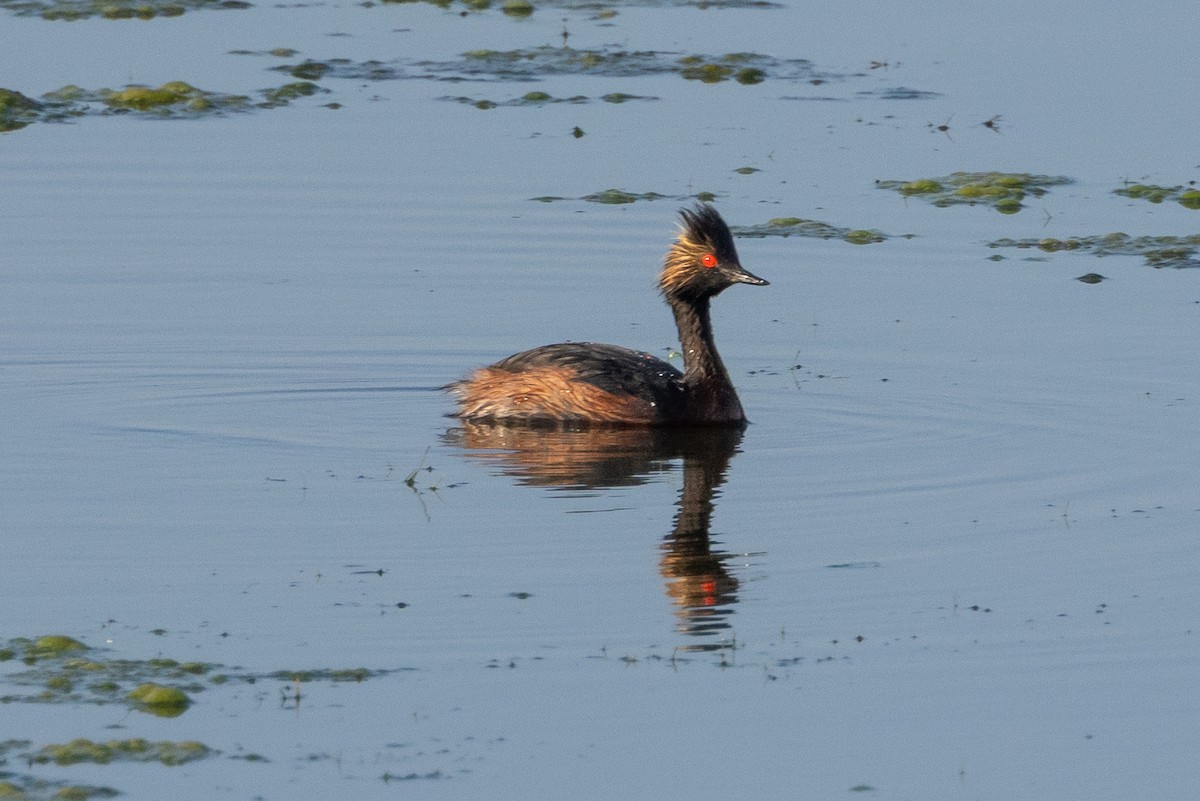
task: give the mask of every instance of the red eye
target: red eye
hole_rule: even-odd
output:
[[[718,265],[718,260],[714,254],[710,253],[707,253],[701,257],[701,264],[707,268],[712,268]]]

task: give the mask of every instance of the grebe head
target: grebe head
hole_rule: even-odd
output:
[[[659,284],[663,294],[669,298],[694,299],[712,297],[733,284],[767,285],[769,282],[750,273],[740,265],[731,232],[715,208],[707,204],[697,204],[694,208],[681,210],[681,231],[665,257]]]

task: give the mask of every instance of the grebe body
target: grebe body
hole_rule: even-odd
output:
[[[703,204],[681,211],[681,230],[665,258],[658,285],[677,322],[684,361],[683,371],[649,354],[613,345],[586,343],[559,343],[522,352],[480,369],[447,388],[459,398],[454,417],[483,422],[561,426],[614,425],[641,426],[672,425],[733,425],[746,423],[743,408],[714,344],[709,309],[711,299],[734,283],[769,284],[741,267],[730,231],[713,206]]]

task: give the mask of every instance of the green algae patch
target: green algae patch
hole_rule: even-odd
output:
[[[731,231],[736,237],[761,238],[772,236],[788,237],[796,236],[825,239],[841,239],[852,244],[869,244],[881,242],[888,238],[886,234],[875,230],[842,228],[820,221],[795,217],[773,218],[762,224],[750,226],[731,226]]]
[[[1056,253],[1062,251],[1078,252],[1100,257],[1109,256],[1141,256],[1147,265],[1157,268],[1183,268],[1200,267],[1200,259],[1196,258],[1200,250],[1200,234],[1183,236],[1144,236],[1136,237],[1120,232],[1106,234],[1065,238],[1015,239],[1000,239],[989,243],[990,248],[1013,248],[1039,251],[1043,253]]]
[[[643,100],[658,100],[658,98],[653,96],[648,96],[634,95],[621,92],[613,92],[603,95],[600,99],[604,102],[612,104],[620,104],[632,101]]]
[[[76,639],[65,635],[49,635],[38,638],[26,650],[26,656],[40,657],[56,657],[71,653],[88,650],[88,646]]]
[[[534,11],[533,5],[527,0],[506,0],[501,9],[502,13],[509,17],[523,18],[531,16]]]
[[[330,69],[330,65],[322,62],[308,60],[299,64],[293,65],[285,65],[279,68],[288,72],[294,77],[306,81],[318,81],[322,79]]]
[[[204,95],[202,91],[183,82],[171,82],[156,88],[135,85],[107,94],[105,101],[110,107],[146,111],[176,104],[188,102]]]
[[[0,782],[0,801],[45,801],[50,798],[59,801],[86,801],[90,799],[104,799],[117,797],[120,793],[115,789],[108,787],[59,783],[32,777],[8,774],[8,778]]]
[[[89,90],[72,84],[44,94],[39,100],[33,100],[10,90],[0,90],[0,132],[18,130],[33,122],[64,122],[85,116],[119,114],[159,118],[184,119],[243,112],[258,108],[272,108],[288,104],[296,99],[327,91],[313,83],[301,81],[261,90],[261,100],[242,95],[206,91],[181,81],[171,81],[156,87],[134,84],[119,90],[107,89]]]
[[[1038,197],[1045,195],[1049,187],[1069,184],[1072,180],[1064,176],[1053,176],[1024,173],[978,172],[955,172],[948,176],[904,181],[898,180],[882,180],[876,182],[877,188],[895,191],[906,197],[920,197],[940,207],[955,205],[989,205],[1000,213],[1011,214],[1020,211],[1027,196]]]
[[[163,658],[144,660],[117,659],[74,638],[61,634],[35,639],[17,638],[4,644],[6,649],[21,654],[25,670],[0,674],[5,684],[0,702],[124,704],[155,713],[177,714],[185,709],[190,700],[187,693],[201,691],[206,686],[200,679],[218,666],[196,661],[184,662]]]
[[[127,698],[135,703],[139,709],[146,711],[161,717],[175,717],[182,714],[192,702],[185,692],[177,688],[149,682],[140,685],[128,693]]]
[[[912,195],[940,193],[944,191],[941,183],[932,179],[921,179],[902,183],[898,186],[885,188],[894,188],[902,194],[906,196]]]
[[[681,68],[680,73],[684,79],[700,81],[704,83],[718,83],[726,80],[734,74],[734,69],[728,65],[713,63],[702,63],[697,65],[688,65]]]
[[[613,205],[631,204],[641,200],[658,200],[666,196],[654,192],[642,193],[634,193],[611,188],[584,196],[580,199],[590,202]]]
[[[232,10],[250,8],[250,3],[239,0],[0,0],[0,7],[18,16],[37,16],[47,20],[64,21],[74,21],[98,17],[103,19],[112,20],[168,18],[180,16],[190,11],[201,10]]]
[[[42,104],[16,91],[0,88],[0,132],[16,130],[24,127],[38,118],[38,113],[42,108]]]
[[[677,52],[625,50],[614,46],[590,49],[546,45],[534,48],[509,50],[481,49],[466,51],[456,60],[442,61],[350,62],[343,60],[329,60],[330,76],[370,80],[415,78],[432,79],[479,79],[525,81],[560,75],[593,75],[611,77],[642,77],[655,75],[676,74],[688,79],[715,82],[736,80],[749,85],[767,80],[804,81],[842,77],[817,72],[812,62],[801,59],[781,59],[762,54],[740,53],[721,55],[681,55]]]
[[[50,744],[24,756],[32,764],[53,764],[64,766],[84,763],[107,764],[114,762],[156,762],[170,766],[182,765],[220,753],[196,741],[167,741],[153,742],[138,738],[100,742],[80,738],[61,744]]]
[[[608,205],[624,205],[642,201],[650,201],[666,199],[681,201],[700,200],[711,201],[715,199],[715,194],[702,192],[692,195],[671,195],[654,192],[637,193],[615,188],[611,188],[579,197],[547,196],[534,197],[530,200],[546,203],[550,202],[579,200]]]
[[[309,81],[299,81],[286,84],[279,87],[263,90],[263,100],[256,105],[261,108],[272,108],[286,105],[299,98],[312,96],[316,94],[329,92],[316,84]]]
[[[542,91],[531,91],[519,97],[505,100],[494,100],[486,98],[477,98],[466,96],[442,96],[439,100],[456,102],[474,107],[481,110],[489,110],[501,107],[541,107],[547,105],[565,103],[579,105],[593,102],[593,98],[581,95],[565,97],[556,97]],[[606,95],[601,98],[604,102],[621,103],[632,100],[653,99],[630,95],[623,95],[616,99],[611,99],[612,95]]]
[[[1182,186],[1164,187],[1156,185],[1138,184],[1130,184],[1114,190],[1114,194],[1134,199],[1141,199],[1156,204],[1160,204],[1166,201],[1172,201],[1190,209],[1200,209],[1200,191],[1191,186],[1186,187]]]
[[[716,58],[693,55],[685,56],[679,59],[680,75],[686,80],[696,80],[706,83],[717,83],[732,79],[741,84],[750,85],[761,83],[771,76],[771,67],[780,62],[769,57],[751,53],[731,53]]]
[[[361,667],[357,668],[285,670],[275,671],[268,676],[282,681],[291,681],[305,683],[310,683],[315,681],[350,682],[358,683],[385,673]]]

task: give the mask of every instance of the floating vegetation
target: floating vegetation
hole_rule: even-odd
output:
[[[885,100],[920,100],[933,99],[943,96],[939,92],[902,87],[889,87],[878,91],[861,91],[856,94],[861,98],[871,98]]]
[[[329,91],[309,81],[298,81],[262,91],[263,100],[256,105],[261,108],[272,108],[289,104],[293,100]]]
[[[268,678],[306,683],[316,681],[347,682],[360,683],[370,678],[386,675],[396,671],[374,670],[360,667],[345,669],[323,669],[281,670],[268,674]]]
[[[0,132],[6,132],[20,129],[37,120],[43,108],[42,104],[18,92],[6,89],[0,89]]]
[[[1025,173],[977,172],[956,172],[944,177],[906,181],[889,180],[876,182],[877,188],[893,190],[907,197],[912,196],[921,197],[940,207],[963,204],[971,205],[982,204],[990,205],[1001,213],[1010,214],[1020,211],[1023,207],[1022,201],[1028,196],[1040,197],[1048,191],[1046,187],[1069,184],[1072,180],[1063,176],[1038,175]]]
[[[1200,191],[1193,186],[1186,186],[1165,187],[1154,185],[1132,184],[1114,190],[1115,194],[1130,198],[1141,199],[1157,204],[1167,201],[1174,201],[1189,209],[1200,209]]]
[[[531,91],[520,97],[502,101],[495,101],[485,98],[475,98],[463,96],[444,96],[437,99],[467,104],[482,110],[488,110],[500,107],[539,107],[551,104],[565,103],[574,104],[584,104],[593,102],[593,98],[581,95],[566,97],[554,97],[542,91]],[[658,100],[654,97],[640,96],[621,93],[610,93],[598,98],[603,102],[619,104],[635,100]]]
[[[108,787],[71,784],[59,781],[55,782],[29,776],[24,776],[6,772],[0,774],[0,799],[11,799],[15,801],[87,801],[87,799],[100,799],[113,798],[121,794],[116,789]],[[0,744],[0,764],[2,764],[5,751],[15,748],[28,748],[31,742],[20,740],[10,740]]]
[[[716,8],[779,8],[782,4],[766,0],[622,0],[621,7],[694,7],[703,9]],[[535,6],[526,0],[509,0],[501,5],[500,10],[510,16],[523,17],[529,14],[516,14],[509,10],[510,4],[521,4],[529,7],[530,14],[537,7],[593,11],[597,19],[607,19],[616,14],[615,10],[589,0],[539,0]],[[492,6],[491,0],[378,0],[385,5],[396,5],[425,2],[441,8],[459,11],[463,6],[468,11],[484,11]],[[364,5],[372,5],[371,0],[367,0]]]
[[[82,763],[108,764],[112,762],[156,762],[170,766],[182,765],[220,753],[196,741],[173,742],[169,741],[152,742],[139,738],[101,742],[80,738],[67,743],[46,745],[42,749],[22,755],[30,764],[46,764],[51,763],[64,766]]]
[[[528,0],[505,0],[501,10],[503,14],[511,17],[522,18],[533,15],[534,7]]]
[[[1200,245],[1200,234],[1185,236],[1149,236],[1133,237],[1124,233],[1117,232],[1102,235],[1067,238],[1017,239],[999,239],[988,244],[991,248],[1004,248],[1036,249],[1046,253],[1065,251],[1084,253],[1096,256],[1141,256],[1149,266],[1157,268],[1171,267],[1175,268],[1200,267],[1200,259],[1196,258]]]
[[[739,83],[749,85],[761,83],[766,79],[766,73],[762,62],[765,57],[747,53],[725,54],[714,60],[699,56],[686,56],[679,59],[680,73],[687,80],[698,80],[705,83],[718,83],[732,78]]]
[[[792,81],[803,80],[823,82],[834,76],[818,73],[812,62],[802,59],[781,59],[754,53],[736,53],[714,56],[681,54],[676,52],[628,51],[615,48],[581,49],[545,45],[537,48],[501,51],[489,49],[470,50],[451,61],[382,62],[378,61],[356,62],[345,59],[333,59],[280,65],[273,68],[307,80],[316,80],[323,76],[360,80],[427,79],[445,80],[530,81],[557,75],[592,75],[608,77],[635,77],[675,73],[689,79],[710,82],[733,80],[747,84],[759,83],[767,79]]]
[[[0,703],[55,703],[122,704],[134,709],[165,717],[179,716],[192,704],[194,696],[214,686],[233,681],[252,683],[262,680],[357,682],[403,670],[399,669],[333,668],[252,673],[231,672],[220,665],[197,661],[181,662],[168,658],[137,660],[113,658],[105,650],[92,648],[73,638],[62,635],[51,635],[37,639],[19,638],[0,644],[0,663],[15,662],[18,669],[0,673],[0,678],[9,686],[0,697]]]
[[[731,226],[731,231],[735,236],[749,238],[760,238],[770,236],[799,236],[826,239],[841,239],[852,244],[868,244],[881,242],[888,238],[884,233],[875,230],[842,228],[819,221],[793,217],[772,219],[762,224],[751,226]]]
[[[126,695],[128,699],[134,701],[139,708],[161,717],[175,717],[182,714],[191,703],[190,698],[180,689],[148,682],[140,685]]]
[[[251,7],[251,3],[241,0],[0,0],[0,7],[20,16],[39,16],[45,19],[72,21],[96,17],[108,19],[152,19],[158,17],[177,17],[189,11],[204,9],[245,9]]]
[[[532,198],[532,200],[543,202],[551,202],[569,200],[581,200],[594,203],[614,205],[631,204],[638,201],[649,201],[665,199],[684,201],[695,199],[705,201],[710,201],[715,197],[710,193],[704,192],[693,195],[667,195],[654,192],[640,193],[629,192],[619,189],[612,188],[575,198],[556,196],[544,196]]]
[[[33,122],[61,122],[77,117],[95,114],[132,114],[162,118],[189,118],[286,105],[295,99],[327,91],[311,82],[295,82],[261,91],[259,101],[247,96],[204,91],[181,81],[174,81],[155,87],[131,85],[119,90],[106,89],[88,90],[70,84],[34,100],[12,90],[0,89],[0,132],[18,130]]]

